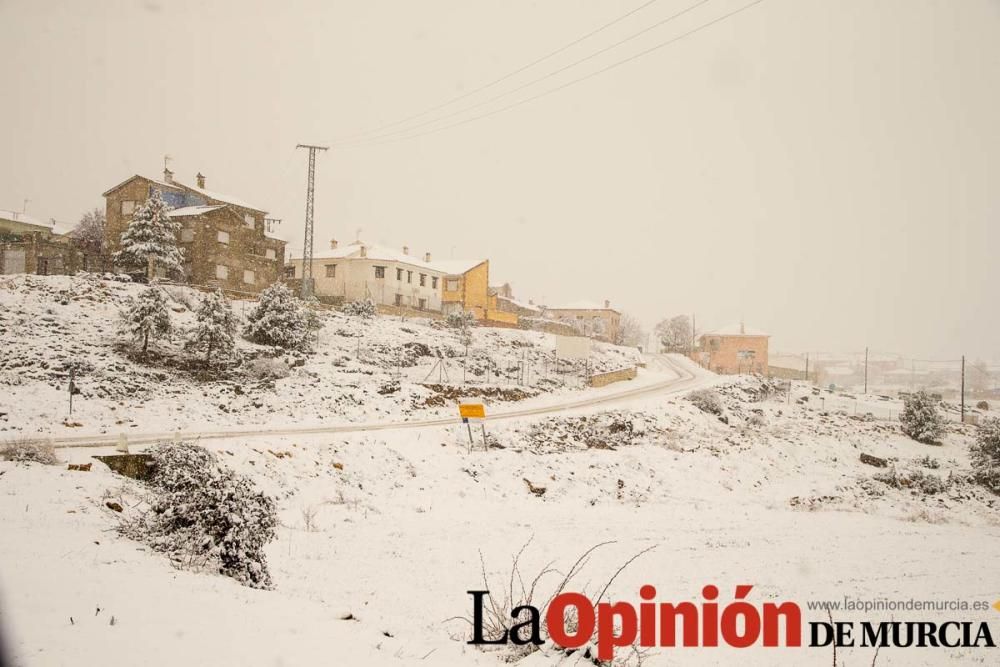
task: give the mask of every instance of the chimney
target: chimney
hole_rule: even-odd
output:
[[[604,303],[604,308],[606,309],[610,309],[610,302],[609,300],[605,300]]]
[[[405,245],[404,245],[402,249],[404,255],[408,255],[409,253],[409,247]]]
[[[741,320],[740,325],[740,332],[741,334],[745,334],[745,328],[743,320]]]
[[[169,169],[165,167],[163,172],[164,176],[164,181],[169,184],[174,184],[173,177],[173,172],[169,170]]]
[[[427,264],[431,262],[431,257],[432,257],[430,252],[426,252],[425,255],[424,260]]]
[[[336,239],[331,239],[330,242],[330,248],[333,249],[337,249],[338,245],[338,243]]]
[[[205,189],[205,176],[199,172],[196,176],[197,187],[200,189]]]
[[[367,250],[366,246],[362,245],[361,244],[360,253],[360,257],[364,258],[367,257]]]

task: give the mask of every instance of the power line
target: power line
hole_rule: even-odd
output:
[[[619,47],[690,12],[709,1],[710,0],[700,0],[682,10],[618,41],[544,75],[531,80],[519,86],[462,109],[457,110],[436,118],[432,118],[412,126],[388,132],[366,139],[360,139],[357,143],[365,143],[377,141],[381,139],[413,131],[425,126],[451,118],[494,102],[558,75],[581,64]]]
[[[551,52],[524,65],[500,77],[428,109],[366,131],[346,137],[340,141],[347,141],[379,133],[385,130],[418,118],[451,105],[505,81],[559,54],[613,26],[660,0],[648,0],[648,1],[607,23],[564,45]]]
[[[617,68],[660,49],[664,48],[745,11],[763,2],[765,0],[753,0],[753,1],[671,39],[655,45],[624,59],[567,82],[559,86],[510,104],[501,108],[436,128],[410,135],[378,141],[367,144],[355,144],[346,147],[352,147],[393,143],[417,138],[460,126],[501,113],[542,98]]]

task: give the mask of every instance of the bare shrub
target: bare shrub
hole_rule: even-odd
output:
[[[319,508],[316,506],[309,506],[311,507],[302,508],[301,513],[302,516],[304,529],[308,532],[315,532],[318,530],[316,520]]]
[[[721,398],[716,391],[709,389],[702,389],[691,392],[686,398],[696,406],[701,411],[718,416],[722,414],[724,409]]]
[[[282,379],[288,377],[290,373],[289,367],[279,358],[259,357],[250,361],[247,365],[247,369],[251,376],[257,379],[263,380],[274,379]]]
[[[483,599],[482,637],[487,640],[501,638],[508,635],[512,626],[525,619],[511,619],[510,612],[520,606],[530,605],[543,610],[578,577],[595,551],[614,542],[606,542],[595,544],[579,555],[570,568],[563,573],[553,567],[554,562],[550,562],[540,568],[530,579],[526,579],[521,568],[521,558],[533,539],[531,537],[512,558],[510,570],[499,582],[499,586],[493,587],[486,572],[485,559],[480,551],[480,557],[483,586],[487,592]],[[538,646],[530,642],[524,645],[509,643],[498,645],[479,646],[484,650],[502,650],[504,662],[516,662],[538,650]],[[610,577],[596,595],[591,596],[595,605],[601,601],[616,578],[639,557],[653,549],[655,545],[637,553],[625,561]],[[628,655],[617,656],[611,664],[622,667],[641,664],[647,652],[634,645],[628,648]],[[567,631],[574,634],[578,622],[571,609],[564,621]],[[596,664],[605,664],[596,661],[596,649],[590,645],[583,649],[582,655],[591,659]],[[547,595],[541,593],[542,580],[552,578],[554,583]],[[473,618],[462,616],[447,620],[462,620],[474,627]],[[544,622],[539,630],[543,641],[549,637]],[[578,591],[587,596],[585,585]],[[573,650],[566,650],[568,656]],[[553,579],[561,574],[561,579]]]
[[[54,465],[59,463],[54,447],[48,444],[36,442],[26,438],[15,438],[0,445],[0,460],[22,463],[32,462],[47,465]]]

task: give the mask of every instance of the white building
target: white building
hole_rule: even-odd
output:
[[[320,297],[342,298],[346,302],[370,298],[378,304],[424,310],[441,311],[442,282],[448,271],[431,263],[430,252],[421,257],[410,255],[407,246],[401,251],[360,241],[356,241],[340,247],[334,239],[327,249],[314,252],[313,267],[314,293]],[[289,278],[302,279],[302,258],[289,258],[290,271]]]

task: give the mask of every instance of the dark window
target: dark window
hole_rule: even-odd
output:
[[[432,288],[436,289],[438,286],[438,277],[434,276],[433,278],[432,276]]]
[[[376,279],[385,279],[385,268],[387,267],[381,266],[375,266],[374,269]]]
[[[419,285],[423,287],[424,286],[426,285],[426,274],[420,274],[419,277]]]
[[[397,268],[396,271],[396,280],[398,281],[402,281],[402,275],[403,271],[401,268]]]
[[[412,271],[407,271],[407,283],[412,283]]]
[[[422,310],[426,309],[426,299],[422,298],[418,300],[418,307],[421,311]]]
[[[397,306],[401,306],[402,304],[402,295],[397,293],[396,295],[395,293],[395,305]]]
[[[327,278],[336,278],[336,264],[330,264],[325,266],[325,272]]]

